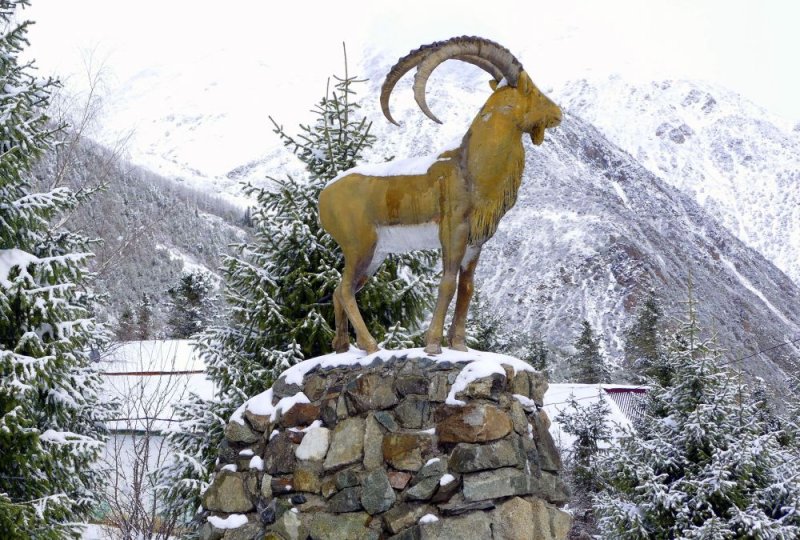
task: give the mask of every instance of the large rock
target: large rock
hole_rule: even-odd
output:
[[[487,540],[492,538],[491,521],[488,514],[481,512],[476,512],[453,517],[447,519],[440,519],[434,522],[420,524],[420,540]]]
[[[534,524],[534,516],[531,504],[522,498],[514,497],[501,504],[493,512],[493,540],[530,540],[532,534],[535,539],[543,526],[539,523]],[[545,524],[549,534],[549,522]],[[545,518],[549,518],[545,510]]]
[[[295,451],[295,454],[298,460],[323,460],[326,456],[330,440],[330,431],[326,428],[320,427],[310,429],[306,432],[305,436]]]
[[[358,378],[349,383],[345,390],[346,400],[348,408],[351,414],[357,414],[373,410],[379,410],[388,408],[397,404],[398,400],[393,388],[393,380],[389,377],[384,377],[377,373],[369,373]]]
[[[383,456],[385,461],[398,470],[413,471],[419,470],[426,461],[426,456],[430,454],[434,445],[433,436],[426,433],[387,433],[383,439]]]
[[[255,479],[252,475],[243,473],[235,473],[227,471],[220,471],[214,481],[203,495],[202,500],[203,507],[212,511],[231,513],[245,513],[254,509],[254,504],[250,494],[251,488],[247,483],[254,483]]]
[[[449,462],[449,466],[451,470],[464,473],[473,472],[504,467],[523,467],[526,458],[521,447],[521,443],[512,439],[503,439],[487,444],[479,444],[459,443],[452,451]]]
[[[332,440],[326,457],[324,463],[325,470],[336,469],[348,465],[359,462],[363,459],[363,451],[365,424],[364,418],[355,417],[346,419],[337,424],[332,436]]]
[[[387,473],[382,469],[376,469],[365,475],[361,482],[362,488],[361,499],[361,503],[364,509],[371,515],[387,511],[395,502],[396,496],[392,487],[389,481]]]
[[[499,498],[518,495],[531,494],[534,490],[532,477],[523,470],[512,468],[504,468],[465,475],[463,479],[463,496],[468,501],[474,501]]]
[[[315,540],[378,540],[380,534],[367,526],[371,518],[367,513],[333,514],[325,513],[315,513],[310,516],[308,528],[310,539]]]
[[[472,403],[464,406],[438,423],[436,430],[440,442],[484,442],[499,439],[507,435],[512,429],[512,424],[509,414],[493,405],[482,403]]]

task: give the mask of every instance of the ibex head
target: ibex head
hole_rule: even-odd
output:
[[[545,129],[559,125],[561,118],[561,109],[538,89],[524,70],[521,64],[507,49],[496,43],[483,38],[462,36],[420,47],[399,60],[390,71],[382,87],[380,99],[382,110],[388,120],[397,125],[389,110],[389,98],[396,83],[412,68],[417,67],[413,86],[415,99],[423,112],[435,122],[441,123],[427,105],[425,92],[428,79],[438,65],[450,59],[460,60],[481,67],[495,78],[490,83],[494,91],[483,110],[506,111],[514,118],[520,130],[531,135],[532,142],[537,145],[543,142]]]

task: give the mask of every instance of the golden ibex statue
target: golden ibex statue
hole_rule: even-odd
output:
[[[473,276],[482,246],[496,231],[500,219],[515,204],[524,166],[523,133],[528,133],[536,146],[543,142],[545,129],[557,126],[561,120],[561,109],[538,90],[518,60],[505,48],[494,42],[476,37],[458,37],[420,47],[399,60],[383,82],[380,100],[384,116],[393,123],[388,104],[393,87],[412,68],[417,67],[414,83],[415,99],[424,113],[434,121],[439,122],[425,103],[425,89],[428,78],[437,66],[451,58],[476,65],[492,75],[492,93],[458,146],[426,161],[420,159],[359,167],[346,171],[330,182],[321,193],[319,203],[321,224],[341,246],[345,261],[342,279],[333,296],[336,330],[333,346],[338,353],[349,350],[348,319],[354,326],[358,347],[372,353],[379,348],[363,321],[354,296],[389,254],[419,249],[442,248],[443,273],[433,317],[426,336],[426,353],[440,354],[444,320],[458,283],[458,294],[454,317],[448,333],[449,347],[465,351],[465,326],[468,307],[473,291]]]

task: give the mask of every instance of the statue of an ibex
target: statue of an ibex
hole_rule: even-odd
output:
[[[336,333],[333,346],[338,353],[349,349],[348,320],[354,325],[358,346],[370,353],[379,349],[361,317],[354,295],[389,254],[419,249],[442,248],[443,273],[433,317],[427,333],[425,351],[431,354],[440,353],[445,315],[455,292],[458,276],[458,294],[454,317],[448,333],[449,344],[454,349],[465,350],[465,326],[468,307],[473,291],[473,276],[483,244],[495,233],[500,219],[515,204],[524,166],[523,133],[529,133],[535,145],[543,143],[545,129],[559,125],[561,118],[561,109],[538,90],[518,60],[505,48],[491,41],[475,37],[459,37],[418,48],[399,60],[389,73],[383,85],[380,100],[384,115],[394,124],[387,104],[394,85],[415,66],[414,95],[422,111],[434,121],[439,122],[425,102],[425,89],[428,78],[437,66],[451,58],[477,65],[493,76],[492,93],[471,125],[458,148],[444,152],[431,162],[426,171],[399,171],[396,162],[388,162],[385,174],[375,174],[376,168],[353,169],[340,175],[321,192],[319,203],[321,224],[342,247],[345,263],[342,279],[334,294]]]

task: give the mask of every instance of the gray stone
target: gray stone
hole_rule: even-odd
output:
[[[291,511],[287,511],[282,514],[270,528],[270,530],[281,535],[285,540],[304,540],[308,537],[308,532],[297,513]]]
[[[491,509],[495,507],[495,504],[493,500],[474,501],[469,502],[464,500],[463,496],[459,494],[455,494],[447,503],[438,505],[439,510],[443,515],[448,516],[458,515],[474,511]]]
[[[323,376],[317,373],[313,373],[315,374],[307,375],[304,381],[303,390],[304,393],[312,403],[320,399],[327,391],[327,379]]]
[[[390,508],[396,500],[396,496],[385,471],[381,467],[365,475],[362,480],[362,487],[361,502],[364,509],[371,515],[384,512]]]
[[[430,427],[431,421],[431,408],[430,403],[426,397],[411,395],[403,399],[394,409],[394,413],[400,425],[405,428],[412,429],[422,429]]]
[[[391,432],[397,432],[400,428],[400,427],[395,420],[394,416],[390,412],[386,411],[378,411],[374,413],[375,419],[386,429]]]
[[[282,398],[296,395],[298,393],[303,391],[303,389],[300,385],[294,384],[287,384],[285,378],[281,376],[273,383],[272,388],[274,398]]]
[[[336,402],[336,415],[338,420],[346,419],[349,415],[349,413],[347,405],[347,401],[344,394],[340,394]]]
[[[543,405],[543,397],[548,387],[546,377],[541,372],[518,371],[511,380],[510,386],[512,394],[519,394],[531,399],[540,407]]]
[[[328,428],[332,428],[336,426],[338,422],[338,416],[336,411],[339,394],[329,394],[325,396],[321,402],[321,407],[320,416],[324,425]]]
[[[494,539],[499,540],[530,540],[532,533],[535,538],[539,532],[535,526],[532,505],[527,501],[518,497],[514,497],[504,502],[492,512],[492,516]],[[549,534],[549,523],[546,522],[547,531]],[[545,509],[545,518],[548,519],[547,513]]]
[[[224,431],[224,435],[227,440],[231,442],[237,442],[247,444],[251,444],[260,440],[261,435],[249,427],[246,422],[242,423],[235,420],[229,422]]]
[[[419,375],[410,375],[406,376],[398,377],[395,382],[395,389],[400,395],[405,396],[410,394],[427,395],[429,387],[428,379]]]
[[[348,418],[342,421],[338,424],[333,432],[332,439],[324,464],[325,471],[339,468],[353,463],[360,462],[363,458],[365,423],[365,419],[356,417],[357,418]]]
[[[210,523],[206,522],[201,526],[199,533],[199,540],[219,540],[223,537],[225,530],[223,529],[218,529],[212,526]]]
[[[244,416],[255,431],[270,433],[272,429],[271,416],[267,415],[260,415],[245,409]]]
[[[335,486],[339,490],[349,487],[352,487],[360,485],[360,479],[358,473],[353,469],[346,469],[336,473],[333,478]]]
[[[420,524],[420,536],[421,540],[486,540],[492,538],[491,523],[488,514],[481,512],[475,512],[445,519],[440,519],[436,522]]]
[[[366,419],[364,441],[364,454],[363,465],[366,470],[371,470],[383,467],[383,456],[382,452],[383,436],[383,432],[378,421],[375,418],[371,413]]]
[[[542,470],[554,471],[560,471],[562,468],[562,464],[559,451],[549,431],[550,422],[545,411],[543,410],[531,415],[534,438],[536,442],[537,449],[539,456],[539,463]]]
[[[440,478],[438,487],[435,493],[431,499],[431,502],[439,504],[449,501],[455,494],[459,492],[461,484],[460,480],[460,476],[455,476],[450,481],[443,484],[441,478]]]
[[[435,476],[440,477],[447,472],[447,462],[443,459],[438,457],[428,460],[415,476],[414,482],[418,481],[424,478]]]
[[[420,540],[421,536],[420,527],[418,526],[413,526],[399,533],[388,538],[388,540]]]
[[[203,507],[211,511],[216,511],[230,513],[241,513],[248,512],[255,508],[252,500],[248,493],[246,482],[247,475],[243,473],[235,473],[227,471],[220,471],[202,497]]]
[[[430,499],[437,490],[441,476],[431,476],[422,479],[410,488],[404,492],[404,499],[411,501],[426,501]]]
[[[225,540],[252,540],[256,538],[260,538],[264,531],[262,525],[256,522],[248,522],[248,523],[240,527],[233,529],[227,529],[223,538]]]
[[[264,474],[261,481],[261,485],[260,492],[261,496],[265,499],[271,499],[273,495],[272,488],[271,489],[272,476],[268,474]]]
[[[273,437],[267,444],[264,456],[264,461],[265,471],[273,475],[291,473],[295,467],[295,451],[296,447],[291,441],[291,435],[287,432],[282,432]]]
[[[456,395],[456,399],[484,399],[497,401],[499,395],[504,389],[506,380],[505,375],[495,373],[487,377],[483,377],[470,382],[464,390]]]
[[[332,514],[319,512],[309,517],[309,536],[314,540],[377,540],[380,534],[368,528],[370,517],[367,513]]]
[[[518,400],[515,399],[511,401],[510,408],[510,414],[514,431],[520,435],[527,436],[527,430],[528,420],[524,409]]]
[[[532,489],[529,493],[536,495],[541,498],[550,503],[557,504],[562,504],[568,502],[569,498],[569,492],[563,480],[555,473],[543,470],[540,477],[532,477],[531,480]]]
[[[386,409],[397,404],[398,400],[393,388],[393,381],[392,377],[383,376],[378,373],[369,373],[352,380],[345,388],[344,393],[347,399],[347,406],[350,413],[354,415],[368,411]]]
[[[444,402],[449,392],[448,377],[446,373],[436,373],[431,376],[428,392],[428,399],[432,402]]]
[[[480,472],[463,476],[463,496],[468,501],[472,501],[501,498],[510,496],[531,494],[538,491],[533,484],[534,478],[523,471],[515,468],[503,468],[489,471]]]
[[[355,512],[362,509],[361,499],[362,487],[349,487],[340,491],[330,498],[328,504],[329,510],[335,513],[340,513]]]
[[[429,513],[435,513],[433,506],[422,504],[401,503],[388,510],[382,517],[386,527],[392,534],[396,534],[403,530],[416,524],[421,517]]]
[[[454,471],[465,473],[504,467],[523,467],[524,463],[521,461],[519,447],[513,439],[503,439],[487,444],[477,444],[459,443],[452,451],[449,462],[449,468]]]

